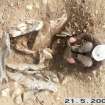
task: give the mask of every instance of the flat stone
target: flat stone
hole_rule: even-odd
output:
[[[19,24],[13,26],[15,27],[11,27],[9,30],[10,37],[16,37],[24,35],[30,35],[28,33],[36,31],[40,31],[42,28],[44,24],[43,25],[43,21],[39,20],[28,20],[23,22],[22,22]]]
[[[87,67],[91,67],[93,64],[93,62],[91,58],[90,57],[79,54],[78,53],[77,58],[83,65],[83,66]]]

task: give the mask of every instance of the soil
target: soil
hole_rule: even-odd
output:
[[[78,71],[78,70],[70,68],[64,67],[62,68],[64,69],[57,67],[53,69],[56,70],[60,72],[64,72],[65,79],[62,83],[58,83],[58,91],[54,93],[46,92],[41,92],[35,95],[34,100],[31,100],[27,102],[24,102],[24,105],[64,105],[64,99],[69,97],[74,98],[105,98],[105,81],[104,83],[105,75],[105,68],[103,64],[99,70],[99,68],[94,71],[95,72],[83,73]],[[0,0],[0,29],[1,33],[0,34],[0,39],[2,36],[2,32],[7,30],[9,26],[10,27],[26,19],[42,19],[44,20],[46,16],[46,12],[49,17],[49,19],[55,19],[61,16],[64,12],[64,5],[65,5],[63,0],[48,0],[48,7],[47,12],[45,7],[41,4],[40,0]],[[85,6],[88,7],[85,12],[90,14],[86,17],[88,17],[92,18],[95,21],[91,23],[91,20],[92,19],[89,20],[90,24],[91,25],[85,29],[91,31],[87,31],[92,34],[94,33],[94,35],[101,43],[105,43],[105,13],[105,1],[103,0],[87,0]],[[23,54],[17,53],[14,50],[9,61],[11,63],[32,63],[33,61],[32,57]],[[11,97],[0,97],[0,105],[14,105],[16,104],[12,101]],[[81,19],[75,11],[74,10],[73,14],[71,11],[69,15],[69,20],[72,25],[72,33],[74,32],[79,33],[77,28],[73,27],[74,23],[73,24],[74,20],[70,17],[73,15],[74,11],[76,20]],[[83,20],[79,20],[77,23],[81,26],[80,22]],[[27,5],[31,5],[31,8],[28,8]],[[83,30],[83,27],[78,28],[81,30],[79,31]],[[79,2],[80,4],[80,0],[76,0]],[[87,21],[86,19],[85,17],[84,21]],[[59,64],[59,61],[56,62]],[[41,7],[40,9],[37,7]],[[72,3],[73,0],[71,0]],[[86,0],[81,0],[84,1]],[[77,6],[79,5],[74,5]],[[71,104],[74,105],[76,104]],[[94,104],[89,104],[92,105]]]

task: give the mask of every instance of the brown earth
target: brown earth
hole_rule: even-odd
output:
[[[33,101],[31,99],[29,102],[23,103],[26,105],[64,105],[64,99],[68,97],[72,97],[87,98],[100,98],[105,97],[105,93],[104,88],[105,90],[105,84],[104,80],[105,78],[104,73],[105,75],[104,65],[99,69],[101,70],[97,70],[95,75],[92,75],[95,73],[83,73],[75,71],[71,72],[67,75],[66,73],[65,78],[65,79],[63,83],[62,84],[58,84],[58,90],[56,93],[52,93],[44,92],[38,93]],[[47,12],[46,9],[40,2],[42,0],[0,0],[0,28],[1,34],[0,32],[0,37],[2,36],[2,32],[6,30],[9,27],[20,22],[20,20],[29,19],[42,19],[46,17],[46,12],[48,13],[50,19],[55,19],[61,16],[64,12],[64,4],[63,0],[48,0],[48,7]],[[94,32],[94,36],[100,40],[101,42],[105,42],[105,13],[105,1],[103,0],[87,0],[86,2],[87,10],[91,15],[94,21],[94,29],[91,30]],[[32,58],[29,56],[22,55],[20,54],[16,54],[14,51],[12,57],[13,58],[9,61],[11,62],[20,63],[32,63]],[[15,105],[10,97],[0,97],[0,105]],[[31,9],[29,10],[27,9],[27,5],[31,5],[32,7],[32,11]],[[36,3],[39,3],[40,10],[39,8],[38,10],[38,4]],[[80,2],[80,0],[76,0],[78,1],[79,4]],[[70,71],[72,71],[70,67]],[[94,104],[89,104],[92,105]]]

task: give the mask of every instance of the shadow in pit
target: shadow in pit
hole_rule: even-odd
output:
[[[65,27],[70,27],[68,28],[72,30],[68,30],[72,32],[68,34],[70,34],[76,37],[81,40],[83,39],[87,41],[91,41],[93,43],[94,47],[99,44],[100,44],[99,41],[96,40],[93,35],[94,35],[94,21],[92,19],[91,15],[86,9],[85,4],[85,0],[81,0],[81,2],[79,3],[77,3],[77,0],[66,0],[66,3],[65,3],[68,16],[68,20],[67,22],[62,28],[61,32],[64,31],[65,31]],[[54,52],[54,58],[51,63],[51,68],[58,70],[60,72],[62,72],[66,69],[69,74],[74,73],[72,72],[77,72],[88,73],[94,70],[99,70],[97,69],[101,66],[102,62],[98,62],[94,60],[93,61],[93,66],[88,68],[83,66],[84,65],[79,64],[79,62],[78,62],[75,64],[71,65],[66,62],[68,61],[65,61],[63,57],[65,50],[67,47],[67,39],[70,37],[60,37],[59,35],[59,37],[55,35],[52,40],[51,47]]]
[[[27,47],[30,49],[32,49],[34,41],[35,41],[38,34],[38,31],[33,31],[35,32],[31,32],[17,37],[12,37],[10,38],[11,44],[11,48],[12,46],[15,50],[15,47],[14,47],[17,42],[19,38],[26,37],[27,39]]]
[[[53,58],[54,58],[51,63],[51,68],[54,69],[58,70],[59,72],[63,72],[65,69],[68,73],[77,72],[88,73],[94,70],[96,70],[101,66],[102,62],[98,62],[93,59],[93,66],[91,67],[85,67],[82,65],[77,61],[77,63],[75,64],[69,64],[64,58],[64,54],[67,47],[67,43],[68,37],[58,37],[56,36],[53,38],[52,45],[51,47],[54,52]],[[88,35],[86,35],[81,38],[82,40],[85,39],[83,40],[87,39],[85,40],[90,41],[93,43],[94,47],[99,44],[99,42],[93,38],[92,38]],[[89,55],[87,56],[90,56],[90,52]]]
[[[32,56],[34,55],[32,54],[28,54],[27,52],[27,54],[23,51],[18,51],[20,50],[16,49],[16,44],[19,43],[19,38],[20,39],[22,39],[23,38],[24,40],[24,36],[27,40],[26,41],[26,46],[25,47],[30,50],[32,50],[32,49],[34,42],[35,41],[38,34],[38,31],[33,31],[35,32],[31,32],[17,37],[12,37],[10,38],[11,44],[12,51],[13,50],[18,54],[20,54],[24,56],[25,55],[27,55],[33,58],[34,57],[33,62],[36,64],[38,64],[39,60],[39,56],[38,52],[36,52],[37,56],[37,57]],[[22,43],[22,40],[21,41],[20,43]],[[24,45],[23,46],[24,48]]]

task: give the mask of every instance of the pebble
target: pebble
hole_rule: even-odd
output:
[[[12,7],[15,5],[11,2],[10,5]]]
[[[101,27],[104,29],[105,29],[105,24]]]
[[[74,43],[78,40],[74,37],[70,37],[69,39],[69,43]]]
[[[51,52],[52,54],[52,50],[48,48],[45,48],[43,51],[44,56],[45,54],[46,59],[52,59],[53,58]]]
[[[73,64],[77,63],[76,62],[75,59],[71,57],[72,58],[67,58],[68,63]]]
[[[100,12],[97,10],[96,9],[95,14],[98,14]]]
[[[60,99],[60,97],[58,97],[55,99],[59,101]]]
[[[42,28],[44,25],[43,21],[39,20],[41,21],[36,21],[35,24],[35,30],[38,31],[41,29],[42,29]]]
[[[91,51],[93,47],[93,43],[91,42],[85,42],[87,43],[82,43],[84,44],[80,47],[82,48],[79,48],[79,52],[82,53],[86,53]]]
[[[87,77],[89,78],[87,79],[92,80],[92,77],[90,76]]]
[[[26,9],[30,11],[33,9],[33,5],[31,4],[27,5],[26,4]]]
[[[3,90],[2,89],[1,95],[6,97],[9,96],[10,96],[10,90],[11,89],[7,88]]]
[[[60,80],[58,81],[62,83],[64,79],[65,78],[63,73],[59,72],[58,71],[57,75],[59,79]]]
[[[47,5],[48,1],[49,0],[43,0],[43,4]]]
[[[22,93],[23,95],[24,89],[19,83],[15,82],[14,85],[14,90],[12,94],[12,98],[15,99],[15,97],[20,96]]]
[[[93,62],[91,58],[90,57],[79,54],[78,53],[77,58],[85,67],[91,67],[93,64]]]
[[[23,104],[22,101],[23,103],[21,96],[17,96],[14,101],[16,105],[17,104],[18,105],[22,105]]]
[[[18,25],[17,24],[17,28],[21,31],[24,32],[27,28],[27,24],[23,23],[22,23]]]
[[[32,91],[26,91],[28,92],[24,92],[24,101],[26,101],[32,99],[33,96],[34,98],[34,92]]]
[[[22,34],[21,31],[15,30],[10,29],[12,30],[9,31],[10,37],[16,37],[21,35]]]
[[[62,85],[64,85],[68,83],[68,79],[69,78],[65,77],[62,82]]]

